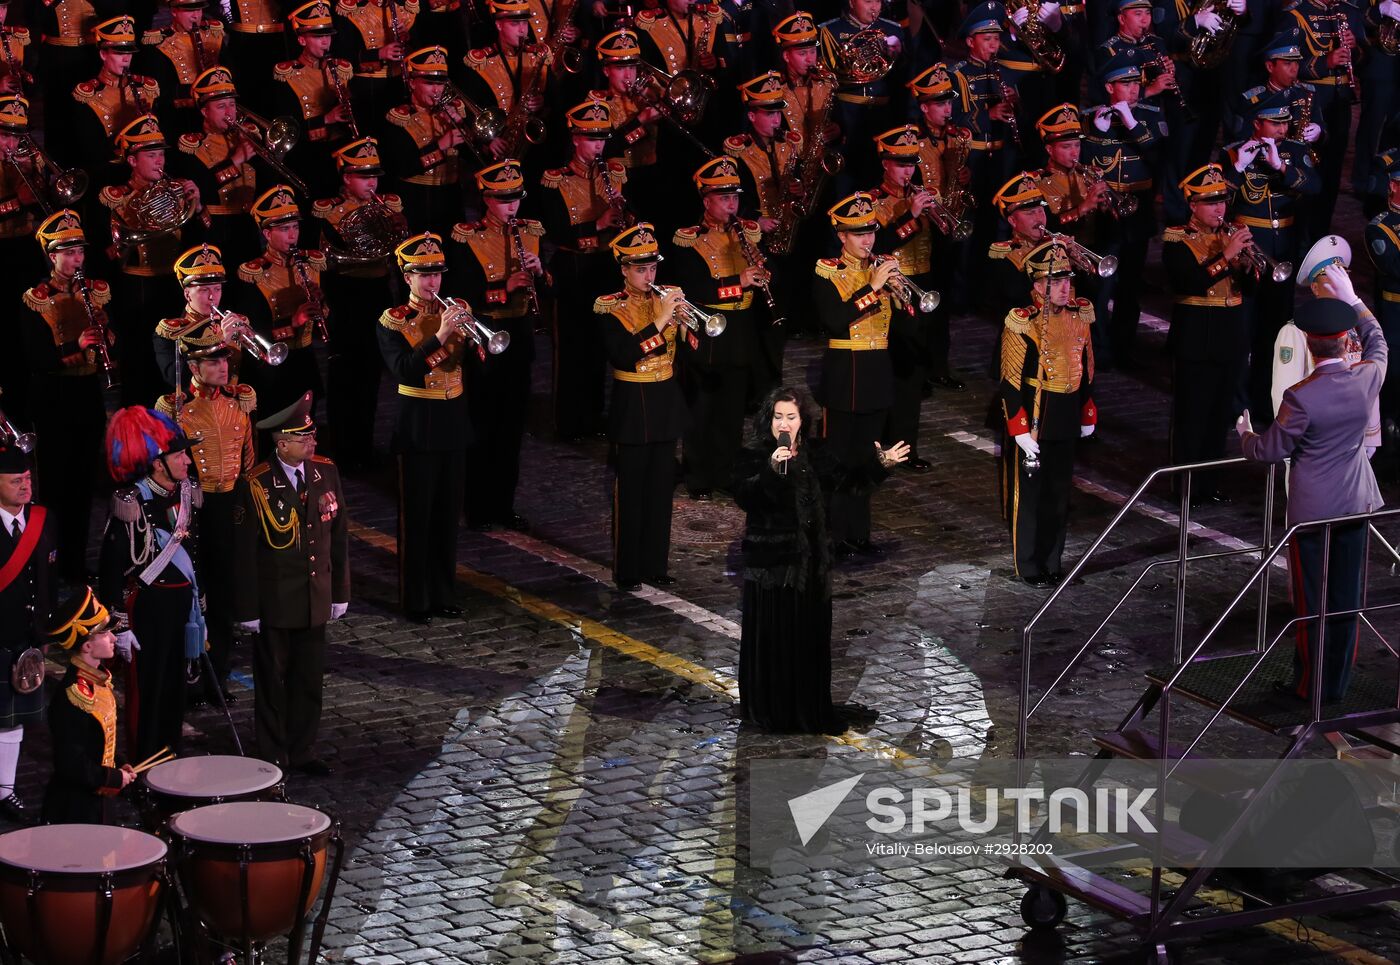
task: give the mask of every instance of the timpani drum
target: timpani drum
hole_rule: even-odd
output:
[[[116,965],[130,957],[152,931],[163,889],[167,847],[162,839],[134,829],[96,825],[70,824],[28,828],[0,835],[0,918],[8,947],[40,965],[69,965],[73,963]]]
[[[210,755],[175,759],[152,768],[142,775],[147,801],[145,820],[149,829],[158,831],[172,815],[201,806],[246,800],[284,800],[283,773],[275,764],[253,758],[229,755]]]
[[[342,851],[337,827],[329,816],[313,808],[286,803],[249,801],[205,806],[180,813],[170,819],[169,828],[186,900],[204,927],[226,940],[247,947],[290,932],[293,950],[298,953],[308,915],[325,879],[328,847],[334,840],[336,855],[313,946],[317,945],[338,875]]]

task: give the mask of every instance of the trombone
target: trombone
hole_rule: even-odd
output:
[[[234,336],[239,344],[261,362],[270,366],[279,366],[285,361],[289,353],[289,347],[283,342],[272,342],[246,325],[235,327]],[[239,317],[216,306],[211,306],[209,315],[221,323],[232,317]]]
[[[926,314],[935,310],[941,302],[941,294],[934,290],[924,290],[900,270],[897,263],[898,259],[891,254],[875,258],[874,266],[888,261],[895,263],[895,269],[889,277],[889,287],[891,296],[898,304],[907,309],[917,306],[918,310]]]
[[[716,83],[712,77],[692,69],[683,69],[670,74],[644,60],[639,62],[639,74],[627,89],[627,94],[635,100],[640,108],[653,107],[683,136],[711,159],[718,157],[698,136],[693,129],[703,116]]]
[[[309,192],[307,184],[285,162],[283,157],[295,147],[301,133],[292,117],[277,117],[270,121],[240,107],[232,127],[242,135],[254,152],[288,184],[305,197]]]
[[[69,207],[84,196],[89,186],[88,173],[80,168],[63,169],[59,167],[39,146],[29,135],[22,135],[13,152],[5,158],[13,167],[24,185],[34,197],[46,215],[53,214],[54,202],[64,207]],[[53,173],[52,196],[50,200],[50,189],[40,190],[25,173],[22,165],[23,160],[33,160],[39,173],[47,171]]]
[[[708,337],[717,337],[725,331],[727,324],[727,318],[720,312],[706,313],[683,297],[676,309],[678,320],[697,335],[702,329]],[[672,292],[680,289],[652,284],[650,291],[663,298]]]
[[[511,340],[509,332],[491,330],[472,314],[464,301],[460,298],[444,299],[439,293],[433,292],[434,298],[448,313],[458,315],[455,325],[458,331],[467,338],[494,355],[502,354],[509,346]]]
[[[1080,243],[1071,236],[1050,232],[1042,225],[1037,236],[1033,239],[1038,243],[1048,240],[1057,241],[1066,248],[1068,257],[1074,268],[1082,273],[1093,274],[1105,279],[1111,277],[1116,273],[1119,262],[1115,255],[1099,255]]]
[[[506,116],[494,106],[481,106],[474,103],[452,81],[447,81],[437,102],[429,112],[440,116],[457,129],[473,152],[481,158],[476,146],[486,145],[501,136],[505,128]],[[455,102],[462,105],[462,113],[454,114],[448,107]]]

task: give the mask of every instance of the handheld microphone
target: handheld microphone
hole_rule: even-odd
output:
[[[779,433],[777,441],[780,447],[791,449],[792,441],[792,437],[790,433],[785,430]],[[788,459],[779,463],[777,471],[779,475],[786,475],[787,471]]]

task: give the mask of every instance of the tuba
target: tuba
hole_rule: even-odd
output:
[[[1201,0],[1192,12],[1193,14],[1211,10],[1221,18],[1222,28],[1214,34],[1204,31],[1192,37],[1187,53],[1190,63],[1200,69],[1211,69],[1223,63],[1230,54],[1235,37],[1241,21],[1230,11],[1228,4],[1217,0]]]
[[[883,78],[891,69],[896,58],[884,31],[872,25],[838,41],[826,27],[822,27],[820,33],[822,57],[828,67],[836,74],[843,85],[857,85],[873,83]]]
[[[201,207],[200,200],[186,193],[182,183],[165,177],[139,190],[123,208],[123,221],[114,221],[112,227],[113,240],[119,248],[126,248],[177,231],[197,214]]]
[[[1392,56],[1400,53],[1400,21],[1382,15],[1376,36],[1378,45],[1384,54]]]
[[[1029,15],[1025,22],[1016,28],[1018,37],[1022,41],[1031,57],[1042,70],[1048,73],[1058,73],[1063,69],[1065,62],[1065,53],[1057,40],[1046,28],[1044,22],[1038,18],[1039,0],[1012,0],[1007,5],[1008,14],[1022,8],[1029,8]]]

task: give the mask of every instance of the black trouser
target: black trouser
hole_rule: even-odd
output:
[[[326,626],[322,624],[308,628],[292,629],[263,626],[254,646],[253,663],[255,686],[255,729],[259,751],[264,758],[281,766],[296,766],[312,759],[322,708],[322,684],[326,643]]]
[[[158,584],[140,588],[135,592],[130,612],[131,628],[141,648],[135,655],[136,699],[127,701],[129,756],[140,762],[165,746],[178,752],[181,746],[185,707],[185,627],[191,613],[192,587],[187,584],[168,586]]]
[[[924,385],[931,373],[928,362],[929,330],[932,324],[932,315],[916,311],[913,318],[901,315],[894,323],[890,336],[890,356],[893,374],[893,399],[882,438],[891,443],[902,441],[910,445],[910,459],[918,457],[918,439],[921,407],[924,396]],[[923,288],[931,287],[931,278],[925,274],[914,277],[916,282]]]
[[[1251,354],[1247,380],[1247,395],[1243,401],[1247,401],[1254,425],[1263,429],[1273,421],[1272,389],[1274,346],[1279,332],[1283,325],[1293,318],[1296,288],[1292,278],[1277,284],[1267,275],[1257,283],[1255,297],[1247,303],[1251,311]]]
[[[607,255],[581,254],[561,251],[557,253],[551,265],[557,292],[553,316],[553,413],[556,432],[565,439],[573,439],[599,432],[604,425],[605,386],[608,368],[597,314],[592,311],[593,301],[612,287],[611,260]]]
[[[489,355],[485,363],[473,364],[468,378],[469,410],[474,440],[468,451],[468,466],[464,489],[466,519],[470,527],[507,521],[514,512],[514,500],[519,478],[520,456],[529,401],[531,356],[526,345],[513,345],[500,355]],[[498,326],[487,318],[486,323],[494,329]]]
[[[1329,613],[1360,608],[1362,604],[1368,529],[1364,522],[1333,527],[1328,556],[1327,609]],[[1328,617],[1323,641],[1322,696],[1325,701],[1341,700],[1345,695],[1355,658],[1360,625],[1358,615]],[[1295,610],[1300,617],[1320,613],[1324,539],[1322,530],[1297,533],[1290,542],[1290,573]],[[1319,620],[1298,624],[1294,665],[1294,679],[1298,696],[1307,698],[1311,696],[1313,656],[1319,635]]]
[[[1174,365],[1170,452],[1171,463],[1177,465],[1224,458],[1229,429],[1238,413],[1238,389],[1244,360],[1198,360],[1176,359]],[[1211,495],[1215,490],[1216,472],[1196,475],[1194,485],[1197,495]]]
[[[691,419],[683,438],[685,484],[692,494],[728,487],[735,457],[742,443],[744,410],[750,379],[749,366],[724,365],[712,366],[699,363],[692,354],[685,359],[683,385]]]
[[[1119,260],[1118,268],[1113,277],[1103,280],[1095,304],[1097,324],[1106,327],[1110,352],[1102,361],[1107,366],[1115,361],[1128,362],[1134,349],[1141,312],[1142,275],[1150,241],[1155,231],[1154,202],[1151,190],[1137,193],[1138,207],[1132,216],[1116,221],[1105,220],[1101,222],[1110,225],[1111,239],[1106,249],[1098,254],[1114,254]],[[1111,299],[1113,307],[1111,313],[1106,309]]]
[[[393,303],[389,279],[384,277],[364,278],[342,275],[327,279],[327,299],[333,310],[327,318],[331,340],[328,350],[326,388],[326,420],[336,461],[343,471],[367,465],[373,460],[375,420],[381,376],[384,365],[377,341],[378,319],[384,309]]]
[[[461,450],[413,451],[399,454],[399,509],[398,546],[401,607],[407,612],[421,613],[452,603],[456,560],[456,546],[466,465],[465,452]]]
[[[645,581],[667,576],[674,483],[675,440],[615,446],[615,474],[613,507],[614,579],[619,584]]]
[[[1013,552],[1017,575],[1027,579],[1062,573],[1062,556],[1066,535],[1070,493],[1072,488],[1074,448],[1074,440],[1040,440],[1039,445],[1039,468],[1029,474],[1024,467],[1025,453],[1010,436],[1003,436],[1002,467],[1007,520],[1013,543]]]
[[[1400,365],[1388,366],[1380,395],[1380,414],[1383,420],[1400,420],[1400,370]],[[1388,345],[1400,344],[1400,302],[1386,300],[1378,292],[1375,303],[1376,309],[1375,313],[1380,323]]]
[[[67,376],[59,375],[35,381],[33,401],[36,430],[42,443],[37,447],[39,500],[56,511],[58,564],[63,578],[74,585],[86,583],[86,557],[90,530],[91,508],[96,483],[106,419],[99,375]]]
[[[238,500],[234,490],[226,492],[204,492],[202,505],[197,516],[199,531],[199,545],[209,549],[201,555],[200,588],[206,599],[205,618],[208,636],[208,651],[216,680],[204,679],[204,688],[211,701],[215,699],[214,688],[223,686],[230,672],[233,644],[233,590],[236,577],[233,554],[224,550],[234,544],[233,512]]]
[[[827,409],[826,414],[826,439],[835,457],[848,467],[862,466],[869,462],[888,418],[888,409],[881,409],[869,412],[850,412]],[[869,540],[871,531],[870,491],[850,492],[835,491],[830,498],[830,531],[833,542]]]

